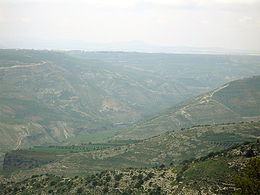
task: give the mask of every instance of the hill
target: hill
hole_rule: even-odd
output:
[[[247,143],[214,153],[209,154],[200,158],[184,161],[180,166],[168,166],[162,165],[156,168],[152,168],[134,169],[132,168],[113,171],[104,171],[98,174],[85,177],[73,177],[56,176],[51,174],[35,175],[17,182],[6,180],[1,180],[0,189],[4,194],[22,194],[26,193],[57,194],[229,194],[234,193],[236,189],[234,184],[233,178],[240,175],[249,159],[259,159],[260,149],[260,145],[258,141],[252,143]]]
[[[201,95],[178,104],[151,118],[143,121],[125,129],[122,133],[116,136],[115,139],[123,139],[127,138],[136,139],[141,139],[176,129],[184,128],[198,125],[217,124],[244,121],[258,121],[260,118],[260,76],[256,76],[254,77],[233,81],[222,86],[208,93]]]
[[[173,78],[185,86],[189,86],[189,90],[190,92],[198,88],[207,86],[211,89],[214,89],[228,82],[246,77],[250,77],[256,75],[260,75],[260,56],[240,55],[214,55],[192,54],[178,54],[156,53],[123,52],[111,52],[107,51],[101,52],[91,52],[75,50],[65,52],[69,55],[83,59],[94,60],[101,60],[107,63],[112,64],[120,68],[124,67],[130,70],[138,70],[144,72],[153,72],[160,76],[168,79]]]
[[[46,153],[47,149],[41,154],[38,148],[32,149],[28,151],[20,150],[13,151],[6,154],[4,164],[5,174],[13,178],[19,178],[30,177],[31,175],[38,174],[50,173],[58,175],[71,176],[83,176],[107,170],[112,170],[131,167],[135,168],[160,166],[161,164],[170,165],[177,165],[184,160],[201,157],[211,152],[215,152],[245,141],[253,141],[260,138],[260,122],[247,122],[247,123],[204,126],[199,126],[182,130],[174,131],[158,136],[134,143],[101,149],[88,152],[68,153],[61,153],[62,150],[58,150],[56,154],[49,150],[49,157]],[[41,157],[45,156],[45,162]],[[103,143],[105,147],[107,143]],[[81,148],[80,144],[78,147]]]
[[[85,59],[69,55],[63,52],[40,50],[0,50],[0,139],[0,152],[4,152],[10,150],[48,143],[56,143],[68,138],[76,136],[82,138],[91,140],[98,136],[101,140],[100,132],[110,135],[106,130],[128,125],[153,114],[175,103],[180,102],[183,98],[192,96],[208,89],[208,86],[199,86],[195,89],[178,81],[174,77],[168,78],[164,78],[158,75],[157,73],[124,67],[120,67],[107,62],[102,61],[102,58],[96,59]]]
[[[146,118],[190,97],[206,92],[219,83],[246,76],[251,76],[260,73],[259,64],[259,57],[254,56],[192,55],[162,54],[129,53],[119,52],[93,52],[71,51],[66,52],[42,50],[0,50],[0,156],[3,156],[4,152],[15,149],[32,147],[30,146],[58,143],[66,139],[75,138],[76,141],[85,142],[100,140],[113,136],[121,132],[120,128]]]

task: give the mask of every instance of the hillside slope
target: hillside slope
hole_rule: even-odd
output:
[[[189,97],[202,92],[208,90],[208,86],[203,86],[193,87],[177,81],[174,77],[168,78],[161,77],[154,72],[145,71],[124,67],[119,67],[102,61],[102,59],[84,59],[70,56],[63,52],[38,50],[0,50],[0,145],[0,152],[47,143],[51,143],[58,142],[70,137],[85,135],[86,137],[106,130],[131,124],[150,115],[181,101],[184,97]]]
[[[153,115],[158,112],[186,99],[210,90],[220,82],[257,74],[259,70],[259,57],[241,56],[219,56],[197,55],[174,55],[134,53],[106,53],[92,52],[86,57],[84,52],[78,51],[81,55],[72,51],[68,52],[40,50],[0,50],[0,158],[6,151],[49,143],[57,143],[69,138],[76,137],[86,142],[96,138],[100,139],[111,137],[122,130],[114,130],[129,125]],[[150,129],[149,136],[153,135]],[[223,70],[228,66],[228,71]],[[195,68],[196,72],[192,73]],[[215,70],[219,70],[212,74]]]
[[[125,52],[108,52],[110,51],[100,52],[74,51],[68,51],[67,54],[85,59],[101,59],[105,62],[115,65],[118,67],[126,67],[133,70],[139,70],[145,72],[153,72],[161,76],[161,77],[170,78],[174,77],[177,81],[182,83],[185,86],[189,86],[189,90],[192,91],[198,87],[208,86],[212,89],[216,88],[224,84],[234,80],[240,79],[243,77],[250,77],[254,75],[260,75],[260,56],[238,55],[215,55],[187,54],[153,53]]]
[[[184,160],[189,159],[193,157],[197,158],[207,154],[213,152],[227,148],[235,144],[247,141],[253,141],[260,138],[260,122],[247,122],[249,123],[204,126],[200,126],[187,129],[169,132],[162,135],[147,139],[133,144],[99,150],[88,152],[70,153],[56,154],[50,153],[49,158],[53,161],[49,162],[44,162],[41,156],[45,156],[48,160],[46,152],[42,154],[33,152],[19,150],[6,153],[4,168],[10,172],[10,176],[16,178],[23,178],[30,175],[48,173],[59,175],[73,176],[78,175],[82,175],[82,176],[106,170],[113,170],[121,168],[136,167],[146,167],[159,166],[162,164],[170,164],[177,165]]]
[[[156,135],[171,130],[189,127],[196,125],[217,124],[244,121],[258,121],[260,118],[260,76],[256,76],[254,77],[234,81],[222,86],[210,92],[188,100],[181,103],[149,119],[136,124],[131,127],[125,129],[122,133],[115,137],[115,139],[126,139],[124,138],[141,139]]]
[[[162,165],[156,168],[134,169],[132,168],[113,171],[104,171],[100,173],[86,177],[71,177],[57,176],[50,174],[36,175],[18,182],[7,180],[2,180],[0,184],[0,190],[5,194],[22,194],[26,193],[57,194],[229,194],[234,193],[236,189],[232,179],[236,176],[239,176],[250,159],[260,158],[260,145],[258,141],[253,143],[247,143],[233,147],[229,149],[209,154],[198,159],[193,159],[184,162],[178,166],[166,166]]]

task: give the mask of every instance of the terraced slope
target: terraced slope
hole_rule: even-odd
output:
[[[176,129],[190,127],[196,125],[217,124],[244,121],[258,121],[260,118],[260,76],[253,77],[234,81],[224,85],[210,92],[191,99],[183,102],[151,118],[126,129],[120,135],[116,136],[116,139],[126,139],[124,138],[140,139],[149,137],[153,135],[157,135],[164,132]]]

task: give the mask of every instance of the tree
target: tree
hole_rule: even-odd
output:
[[[234,178],[234,182],[236,186],[238,189],[236,193],[237,194],[260,194],[260,159],[258,158],[251,158],[248,162],[246,167],[243,172],[242,176],[236,177]]]

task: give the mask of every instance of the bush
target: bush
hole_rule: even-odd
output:
[[[117,175],[115,175],[115,179],[116,181],[120,181],[123,176],[123,174],[121,173]]]
[[[246,156],[246,157],[251,158],[249,157],[254,157],[255,155],[252,149],[251,149],[247,151]]]
[[[140,180],[142,180],[143,176],[141,173],[140,173],[137,178]]]
[[[140,189],[143,183],[144,183],[142,179],[139,179],[135,186],[134,187],[138,189]]]
[[[106,185],[103,189],[103,192],[106,193],[110,190],[109,189]]]
[[[56,185],[57,182],[55,181],[51,181],[50,184],[50,186],[52,186]]]
[[[99,183],[95,180],[94,181],[93,179],[92,184],[95,188],[98,184]]]
[[[120,185],[118,184],[120,183],[116,182],[115,181],[114,188],[116,188]]]
[[[111,180],[111,176],[108,175],[106,178],[106,182],[109,182]]]
[[[234,182],[236,186],[238,189],[236,193],[237,194],[260,194],[260,159],[256,158],[253,158],[249,160],[246,167],[243,172],[243,175],[239,177],[235,177],[234,180]]]
[[[149,172],[147,176],[147,177],[151,178],[155,175],[154,174],[153,172]]]
[[[77,194],[81,194],[83,192],[83,188],[81,187],[77,189]]]
[[[164,163],[163,165],[162,163],[159,167],[160,169],[164,169],[165,167]]]

